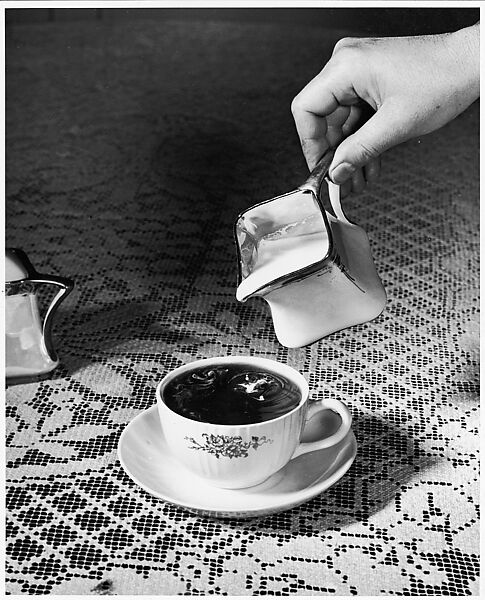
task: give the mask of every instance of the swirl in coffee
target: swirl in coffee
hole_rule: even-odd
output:
[[[301,394],[298,386],[288,379],[274,372],[263,371],[245,363],[236,363],[228,365],[224,364],[199,368],[181,374],[168,383],[163,392],[163,400],[171,410],[189,419],[208,423],[228,425],[238,425],[263,422],[282,416],[297,407],[301,400]]]

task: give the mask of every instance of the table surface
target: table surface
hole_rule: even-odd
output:
[[[237,213],[253,204],[295,188],[307,175],[290,112],[291,99],[320,69],[342,32],[292,25],[141,21],[10,26],[7,33],[7,245],[23,248],[39,271],[72,277],[77,286],[59,310],[53,331],[62,366],[47,380],[7,388],[7,591],[12,594],[359,595],[471,595],[478,593],[479,532],[478,517],[478,108],[476,104],[443,130],[393,149],[384,157],[381,179],[361,195],[344,201],[348,217],[365,228],[389,299],[384,313],[373,322],[342,331],[306,348],[287,350],[276,341],[268,308],[263,300],[235,301],[236,257],[232,228]],[[159,500],[136,486],[122,469],[115,453],[119,436],[130,420],[155,403],[154,386],[170,369],[198,358],[229,354],[263,356],[283,361],[304,373],[313,389],[343,400],[351,411],[359,452],[349,472],[331,489],[289,512],[247,520],[219,520],[202,517]]]

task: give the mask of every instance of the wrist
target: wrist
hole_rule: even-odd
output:
[[[479,22],[475,24],[452,33],[447,36],[448,45],[454,59],[456,67],[456,74],[459,74],[458,81],[463,93],[469,104],[475,101],[480,96],[480,39]]]

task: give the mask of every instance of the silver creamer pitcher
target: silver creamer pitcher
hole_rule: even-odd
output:
[[[235,224],[239,269],[239,282],[235,298],[242,302],[259,295],[269,304],[277,338],[282,345],[291,348],[305,346],[339,330],[372,320],[382,312],[386,303],[386,294],[373,262],[368,237],[362,228],[350,222],[343,213],[340,201],[340,188],[325,178],[333,157],[333,151],[328,151],[319,162],[305,183],[294,191],[257,204],[240,214]],[[324,209],[322,183],[326,180],[333,214]]]
[[[52,326],[55,312],[59,304],[73,289],[73,282],[67,278],[37,273],[24,251],[16,248],[7,248],[5,259],[5,345],[6,362],[5,367],[7,384],[21,383],[43,379],[58,366],[59,360],[52,341]],[[58,288],[42,320],[39,310],[37,291],[43,285],[52,285]]]

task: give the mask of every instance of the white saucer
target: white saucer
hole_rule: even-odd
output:
[[[156,405],[136,416],[123,431],[118,444],[118,456],[124,470],[135,483],[154,496],[192,512],[222,518],[249,518],[283,511],[299,505],[323,492],[343,477],[355,459],[357,447],[355,437],[352,431],[338,444],[330,448],[316,451],[297,457],[264,482],[254,487],[234,490],[216,488],[189,472],[172,456],[161,431]]]

